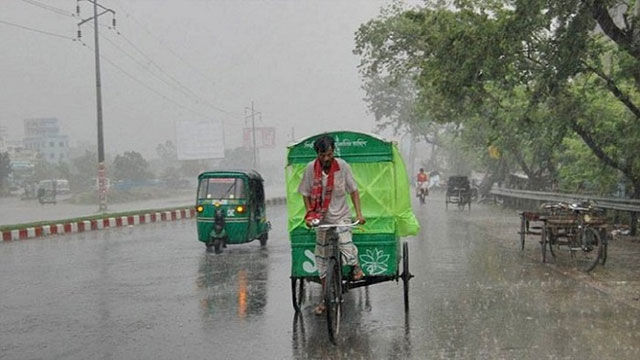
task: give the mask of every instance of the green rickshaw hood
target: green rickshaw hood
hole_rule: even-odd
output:
[[[305,208],[302,197],[297,191],[307,164],[317,157],[312,143],[320,136],[327,135],[334,137],[336,147],[335,152],[336,156],[348,162],[352,169],[359,190],[363,215],[367,220],[363,231],[370,233],[394,233],[398,236],[408,236],[415,235],[420,231],[420,226],[412,210],[410,196],[410,184],[405,165],[396,144],[375,135],[346,131],[340,131],[311,136],[288,146],[287,161],[285,172],[289,232],[308,231],[304,223]]]

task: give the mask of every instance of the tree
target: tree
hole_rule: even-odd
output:
[[[69,178],[71,188],[73,189],[86,190],[98,183],[94,180],[97,176],[97,168],[98,158],[96,153],[91,151],[85,150],[84,154],[81,156],[71,160],[73,169],[71,178]]]
[[[12,173],[11,166],[10,158],[8,152],[3,152],[5,153],[0,153],[0,193],[3,193],[8,188],[7,182],[8,176]]]
[[[148,171],[149,166],[148,162],[144,159],[140,153],[133,151],[127,151],[121,155],[117,155],[113,163],[113,178],[120,180],[132,180],[136,181],[147,180],[153,176],[149,170]]]
[[[168,166],[173,166],[177,160],[177,150],[175,146],[172,141],[168,140],[163,144],[158,144],[156,147],[156,153],[158,154],[159,158],[163,160]]]
[[[229,150],[225,150],[225,157],[219,165],[219,168],[224,169],[250,169],[252,166],[253,153],[250,149],[243,147],[239,147],[234,149]]]
[[[437,122],[460,124],[461,136],[479,149],[483,145],[497,146],[503,155],[503,164],[514,163],[529,176],[533,188],[545,183],[545,178],[568,176],[565,171],[559,172],[565,160],[581,158],[580,151],[590,150],[595,167],[608,167],[613,174],[620,172],[633,187],[632,197],[640,199],[640,163],[629,149],[637,148],[640,135],[640,17],[640,2],[585,0],[524,0],[508,1],[486,0],[458,0],[454,10],[428,3],[424,8],[408,10],[393,7],[379,18],[362,25],[356,35],[356,53],[362,56],[361,70],[366,81],[372,82],[375,76],[396,77],[410,73],[417,87],[417,107]],[[564,140],[573,138],[582,139],[583,147]],[[582,176],[593,176],[594,171],[583,171]]]

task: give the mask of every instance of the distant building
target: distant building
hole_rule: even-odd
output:
[[[36,151],[41,154],[42,159],[50,163],[57,163],[61,161],[68,161],[69,157],[69,144],[68,135],[61,134],[60,131],[57,118],[38,118],[34,119],[24,119],[24,148]]]

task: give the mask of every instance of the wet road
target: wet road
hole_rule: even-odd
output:
[[[97,205],[72,204],[65,201],[72,195],[60,195],[56,204],[41,204],[36,200],[22,200],[16,197],[0,198],[0,226],[5,225],[10,225],[41,221],[45,220],[52,221],[99,214]],[[134,201],[123,203],[108,204],[108,212],[121,212],[145,209],[153,209],[184,206],[194,203],[194,191],[185,191],[178,195],[174,194],[165,198]]]
[[[301,317],[294,317],[290,297],[290,250],[286,233],[286,210],[284,206],[268,208],[273,227],[267,247],[262,249],[257,242],[228,247],[223,255],[206,254],[196,237],[194,220],[187,220],[0,244],[0,359],[175,359],[179,358],[252,359],[394,359],[398,358],[529,359],[640,359],[640,311],[612,301],[607,295],[519,254],[514,236],[519,221],[513,212],[473,204],[471,212],[445,211],[442,198],[430,197],[425,207],[415,207],[423,227],[420,236],[409,239],[411,271],[417,276],[411,280],[411,313],[404,314],[401,283],[383,283],[351,291],[346,297],[344,317],[338,347],[328,343],[324,319],[312,316],[310,300]],[[319,296],[319,286],[311,286],[313,301]]]

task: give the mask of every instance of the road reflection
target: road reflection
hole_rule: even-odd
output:
[[[252,249],[230,251],[220,255],[210,254],[203,254],[200,260],[196,285],[201,292],[200,305],[203,311],[203,317],[227,317],[232,313],[239,319],[244,319],[253,315],[262,315],[267,303],[268,257],[268,251]]]
[[[314,315],[311,311],[312,306],[305,307],[300,313],[293,315],[292,330],[292,357],[297,358],[362,359],[383,358],[412,358],[412,353],[409,314],[404,314],[404,331],[397,331],[398,327],[389,327],[380,329],[368,322],[366,313],[374,311],[369,293],[369,287],[352,290],[345,296],[343,308],[340,332],[337,345],[333,345],[328,339],[326,317]],[[318,296],[311,296],[312,300]]]

